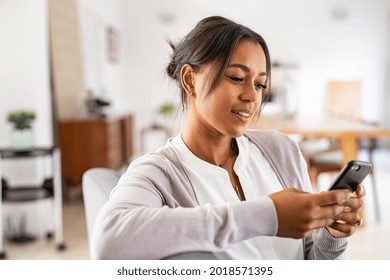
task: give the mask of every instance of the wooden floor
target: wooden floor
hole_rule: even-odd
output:
[[[371,182],[369,178],[364,182],[367,192],[365,203],[365,225],[349,238],[349,245],[347,253],[347,259],[376,260],[390,260],[390,212],[386,207],[390,202],[390,151],[381,151],[375,153],[375,167],[378,190],[381,219],[379,221],[374,212],[374,203]],[[16,244],[5,241],[4,247],[7,253],[8,259],[31,260],[44,260],[55,259],[60,260],[64,259],[75,260],[89,259],[88,245],[83,203],[81,196],[73,198],[71,202],[64,203],[64,238],[67,245],[67,249],[63,251],[58,251],[55,246],[54,241],[49,241],[42,237],[30,243],[24,244]],[[326,186],[330,179],[328,175],[323,175],[320,179],[320,184]],[[364,158],[364,154],[360,155]]]

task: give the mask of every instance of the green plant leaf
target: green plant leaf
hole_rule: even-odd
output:
[[[8,113],[8,117],[7,118],[8,122],[12,123],[13,124],[15,129],[22,129],[31,128],[31,123],[35,118],[35,112],[27,110],[15,110],[17,111],[12,111]]]
[[[167,102],[163,104],[159,107],[159,114],[165,117],[169,117],[170,116],[175,112],[176,108],[176,107],[173,103]]]

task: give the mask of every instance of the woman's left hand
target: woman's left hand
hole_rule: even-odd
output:
[[[333,224],[327,227],[326,227],[330,234],[335,237],[347,237],[352,235],[355,231],[357,226],[363,225],[363,220],[359,213],[362,208],[363,204],[363,198],[366,193],[364,188],[362,185],[358,185],[356,191],[349,200],[344,203],[345,209],[342,213],[337,216],[337,218]]]

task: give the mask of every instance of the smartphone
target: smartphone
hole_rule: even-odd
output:
[[[349,189],[352,191],[356,191],[357,185],[361,184],[367,175],[371,172],[372,168],[372,163],[363,161],[353,160],[348,162],[346,166],[339,172],[331,184],[329,190],[342,189]]]

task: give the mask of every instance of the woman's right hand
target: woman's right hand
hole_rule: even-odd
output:
[[[277,236],[281,237],[302,238],[307,236],[315,229],[325,227],[333,224],[337,218],[338,215],[343,212],[346,206],[344,206],[351,197],[352,196],[352,192],[348,190],[338,190],[313,194],[301,191],[295,188],[288,188],[269,195],[276,207],[278,222],[278,227]]]

